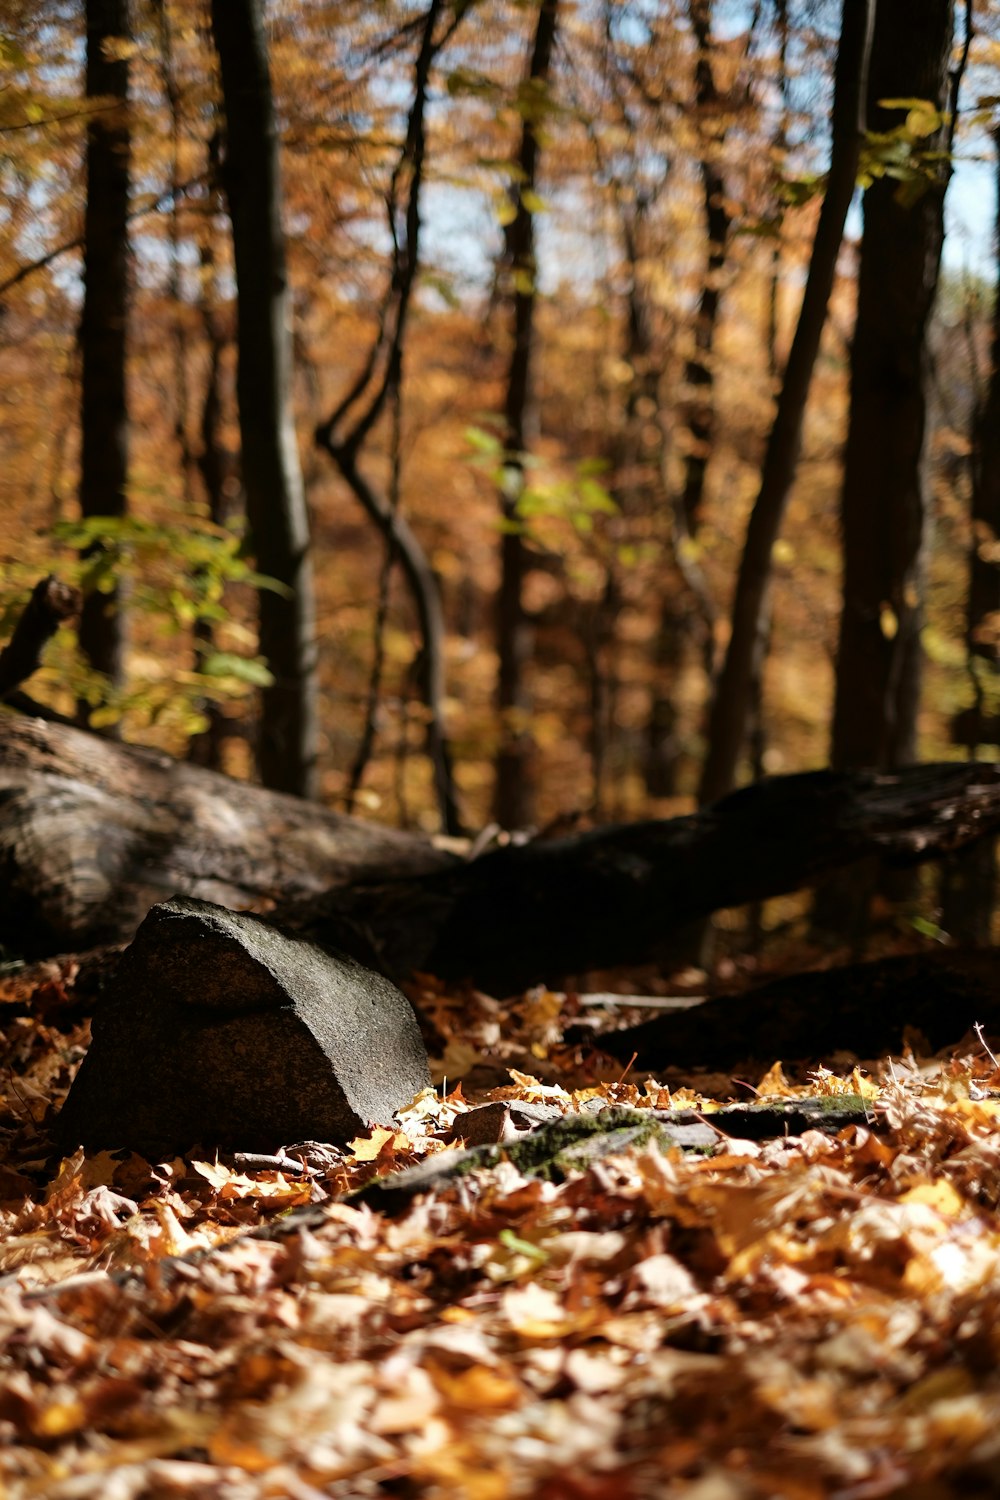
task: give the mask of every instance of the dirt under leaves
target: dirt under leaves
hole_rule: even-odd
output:
[[[349,1196],[372,1178],[460,1145],[462,1114],[484,1098],[550,1102],[562,1107],[691,1105],[709,1123],[717,1103],[704,1088],[601,1080],[601,1063],[560,1042],[574,1005],[544,992],[502,1009],[484,995],[450,995],[428,981],[415,996],[443,1040],[442,1081],[387,1126],[341,1150],[312,1141],[275,1155],[147,1162],[127,1153],[51,1159],[46,1126],[86,1045],[86,1022],[72,1025],[72,968],[56,966],[0,985],[4,1016],[0,1191],[0,1495],[62,1500],[205,1497],[405,1496],[593,1500],[683,1496],[699,1499],[994,1495],[1000,1483],[1000,1109],[988,1056],[885,1065],[877,1081],[819,1070],[800,1091],[865,1093],[871,1103],[871,1126],[757,1142],[720,1137],[711,1154],[637,1145],[552,1182],[521,1173],[511,1161],[451,1179],[390,1214]],[[796,1093],[777,1067],[757,1084],[763,1096]]]

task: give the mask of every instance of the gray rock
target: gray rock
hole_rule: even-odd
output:
[[[260,1150],[307,1138],[339,1143],[382,1123],[429,1083],[426,1055],[411,1004],[388,980],[346,957],[288,937],[256,918],[195,899],[175,898],[152,908],[123,958],[113,984],[93,1021],[93,1041],[57,1125],[63,1149],[126,1147],[152,1157],[180,1152],[194,1145]]]

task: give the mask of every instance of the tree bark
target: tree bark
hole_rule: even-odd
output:
[[[575,836],[512,846],[419,880],[351,886],[277,912],[276,919],[309,937],[343,947],[399,978],[415,969],[453,979],[468,978],[492,993],[507,994],[595,969],[662,960],[673,933],[716,910],[766,898],[811,884],[825,872],[875,855],[900,868],[945,855],[1000,825],[1000,767],[946,764],[913,767],[891,776],[818,772],[769,779],[745,788],[693,816],[602,828]]]
[[[993,308],[991,366],[985,392],[979,392],[973,423],[971,466],[971,535],[967,616],[968,669],[974,692],[974,702],[968,714],[970,756],[975,757],[993,731],[987,724],[986,699],[995,702],[1000,668],[1000,565],[995,550],[1000,539],[1000,131],[993,131],[996,183],[996,218],[995,245],[998,255]],[[955,941],[985,944],[991,940],[997,890],[996,846],[994,840],[984,840],[943,866],[940,898],[942,927]]]
[[[947,166],[937,163],[915,202],[890,176],[877,179],[863,195],[864,229],[859,267],[857,319],[851,354],[851,399],[842,495],[844,575],[830,762],[838,768],[898,766],[914,760],[921,671],[920,633],[923,619],[922,557],[925,523],[924,468],[928,379],[927,329],[936,291],[942,244]],[[881,108],[879,101],[915,97],[946,109],[954,17],[953,0],[929,0],[915,26],[907,0],[880,0],[874,36],[869,97],[873,128],[884,132],[899,123],[901,111]],[[946,127],[920,144],[932,151],[946,146]]]
[[[536,417],[533,383],[534,323],[537,292],[534,217],[530,199],[536,190],[540,149],[539,121],[546,101],[558,21],[559,0],[541,0],[527,75],[521,90],[522,130],[516,177],[512,185],[515,213],[506,229],[504,261],[510,284],[513,313],[513,343],[507,381],[504,415],[505,483],[501,497],[501,513],[505,528],[501,540],[501,578],[497,604],[498,687],[497,703],[500,720],[500,747],[496,758],[495,816],[503,827],[518,827],[531,820],[530,739],[526,719],[531,709],[525,677],[529,648],[529,631],[522,600],[526,558],[518,505],[524,486],[523,459]]]
[[[731,219],[726,205],[725,186],[719,159],[726,129],[719,123],[720,101],[712,61],[712,0],[690,0],[689,13],[698,48],[695,75],[695,100],[703,131],[699,157],[707,243],[705,272],[694,325],[694,350],[685,367],[684,383],[688,393],[684,417],[690,436],[680,493],[672,498],[671,532],[674,561],[681,578],[681,591],[669,586],[663,589],[654,653],[654,681],[647,732],[645,779],[650,796],[665,797],[677,794],[684,736],[676,700],[679,682],[692,641],[697,640],[708,683],[714,676],[715,609],[699,568],[687,554],[700,524],[706,472],[715,426],[715,338],[721,303],[721,280],[727,259]]]
[[[86,95],[92,106],[86,134],[86,200],[84,224],[84,299],[79,332],[81,355],[81,446],[79,496],[82,517],[123,516],[127,513],[128,411],[126,379],[129,263],[128,220],[132,134],[129,115],[129,63],[127,51],[111,44],[128,42],[131,36],[129,0],[86,0]],[[123,680],[125,639],[122,590],[118,584],[109,593],[96,589],[86,593],[79,626],[79,644],[93,667],[119,686]],[[90,552],[95,570],[100,571],[99,548]]]
[[[805,409],[833,285],[846,216],[855,187],[862,139],[874,0],[845,0],[835,74],[830,167],[801,308],[764,460],[759,493],[750,518],[733,604],[731,636],[710,713],[707,753],[698,796],[703,805],[724,794],[733,785],[751,706],[754,676],[762,653],[767,622],[772,550],[780,530],[797,465]]]
[[[1000,563],[996,551],[1000,538],[1000,132],[1000,128],[993,133],[996,186],[995,222],[996,278],[992,317],[991,364],[986,391],[981,395],[974,421],[971,502],[972,538],[967,619],[970,656],[980,661],[993,678],[1000,669]]]
[[[129,939],[151,905],[179,892],[238,908],[267,909],[277,897],[294,900],[317,894],[362,872],[372,877],[434,870],[451,861],[424,838],[365,823],[295,797],[256,787],[146,749],[114,743],[83,731],[0,710],[0,944],[13,952],[53,954]]]
[[[282,230],[279,148],[271,87],[261,0],[212,0],[212,27],[220,63],[227,135],[223,176],[232,224],[237,286],[239,356],[237,386],[247,510],[258,567],[281,584],[285,593],[262,590],[260,596],[260,646],[275,680],[263,691],[257,750],[259,774],[267,787],[312,798],[317,792],[317,676],[314,596],[308,517],[291,407],[290,301]]]
[[[176,892],[265,911],[280,897],[275,919],[288,929],[350,951],[399,978],[416,969],[453,978],[469,977],[500,994],[589,969],[656,960],[674,931],[712,911],[797,889],[826,871],[878,853],[899,866],[940,857],[1000,827],[1000,766],[962,764],[913,767],[892,775],[819,772],[764,781],[690,817],[608,827],[576,836],[511,846],[466,862],[441,852],[421,837],[377,827],[135,747],[116,745],[75,729],[0,711],[0,943],[27,954],[53,953],[128,938],[151,904]]]
[[[654,1069],[705,1066],[721,1069],[752,1061],[766,1068],[777,1060],[819,1060],[848,1047],[863,1060],[902,1052],[908,1036],[919,1033],[925,1040],[927,1054],[956,1043],[979,1022],[994,1036],[1000,1029],[1000,949],[980,951],[936,950],[784,977],[741,994],[716,997],[698,1006],[594,1038],[597,1046],[625,1062],[634,1056],[636,1067]]]
[[[682,501],[689,533],[694,536],[700,523],[705,479],[715,424],[714,389],[714,350],[716,329],[721,303],[721,281],[726,262],[731,221],[726,204],[725,183],[719,159],[725,140],[725,126],[720,121],[720,101],[712,64],[712,0],[690,0],[689,11],[698,51],[695,75],[695,102],[703,133],[699,156],[699,169],[702,181],[707,247],[705,273],[694,324],[695,350],[685,369],[684,383],[690,393],[686,419],[691,443],[686,457]]]
[[[0,651],[0,701],[7,700],[15,690],[39,668],[45,645],[62,625],[80,613],[81,601],[78,592],[50,575],[37,582],[23,612],[18,619],[10,639]]]

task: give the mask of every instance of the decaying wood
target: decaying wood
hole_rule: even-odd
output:
[[[117,743],[71,728],[0,710],[0,944],[18,953],[35,954],[74,951],[129,938],[151,905],[176,893],[199,896],[235,908],[266,909],[275,899],[301,899],[358,876],[392,873],[416,876],[451,860],[425,839],[349,818],[295,797],[250,786],[156,752]]]
[[[499,995],[590,969],[655,960],[675,929],[713,911],[797,889],[832,869],[875,854],[898,866],[945,855],[1000,827],[1000,766],[964,763],[910,767],[890,775],[817,772],[765,780],[689,817],[608,827],[567,837],[502,848],[463,862],[421,838],[370,825],[306,802],[246,785],[148,750],[116,744],[64,726],[0,712],[0,943],[29,954],[73,950],[129,938],[151,903],[178,892],[241,908],[270,909],[288,929],[353,952],[399,978],[418,968],[450,978],[468,977]]]
[[[769,779],[739,791],[692,816],[602,828],[566,838],[501,849],[468,863],[413,881],[353,885],[297,907],[283,907],[277,916],[317,940],[348,946],[398,976],[416,968],[448,978],[470,977],[490,993],[509,994],[537,981],[658,959],[674,930],[714,911],[802,888],[827,871],[875,855],[896,866],[944,856],[1000,824],[1000,766],[943,764],[909,767],[892,774],[815,772]]]
[[[846,1047],[865,1060],[900,1054],[909,1039],[920,1054],[957,1044],[979,1022],[991,1036],[1000,1034],[1000,948],[977,950],[940,950],[788,976],[738,995],[720,996],[692,1010],[663,1015],[635,1026],[598,1036],[595,1043],[603,1050],[642,1069],[707,1067],[721,1069],[755,1063],[765,1068],[776,1060],[821,1060]]]
[[[79,592],[49,575],[35,585],[28,602],[18,619],[10,639],[0,652],[0,700],[5,699],[38,669],[44,647],[60,626],[79,612],[81,602]]]

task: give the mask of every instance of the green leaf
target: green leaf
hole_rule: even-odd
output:
[[[619,509],[618,505],[608,491],[597,479],[587,478],[582,480],[579,486],[579,499],[585,510],[591,513],[617,514]]]
[[[918,916],[910,919],[910,925],[921,935],[940,942],[949,942],[949,935],[942,928],[928,919]]]
[[[121,709],[118,705],[109,704],[91,709],[89,716],[89,727],[96,729],[113,726],[120,722],[122,715]]]
[[[496,218],[501,227],[506,228],[515,221],[518,211],[517,205],[506,195],[496,200]]]
[[[503,444],[495,435],[475,426],[470,426],[465,429],[464,436],[467,443],[479,453],[498,460],[503,455]]]
[[[15,69],[25,68],[27,64],[27,57],[20,45],[8,36],[0,37],[0,63]]]
[[[581,460],[576,466],[576,473],[580,479],[589,478],[608,471],[611,466],[609,460],[599,457]]]
[[[226,652],[215,652],[207,657],[201,667],[202,674],[209,677],[231,677],[255,687],[268,687],[274,683],[273,675],[263,661],[258,658],[250,659]]]
[[[513,1231],[509,1229],[502,1229],[498,1236],[499,1243],[507,1250],[523,1255],[541,1264],[547,1263],[550,1257],[547,1252],[531,1242],[521,1238]]]

